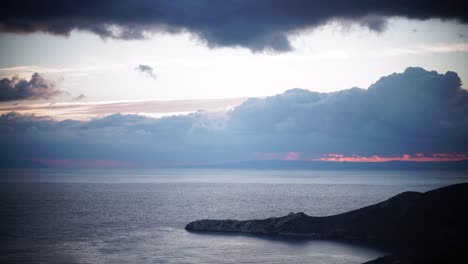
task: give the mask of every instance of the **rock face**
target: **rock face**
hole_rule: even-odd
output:
[[[301,232],[300,228],[301,228],[303,222],[309,220],[311,217],[301,212],[299,213],[290,213],[289,215],[282,217],[274,217],[262,220],[248,220],[244,221],[230,220],[202,220],[191,222],[184,229],[191,231],[205,231],[228,232],[239,232],[263,234],[270,234],[268,233],[280,234],[312,235],[313,234]]]
[[[372,241],[379,241],[390,245],[407,246],[413,250],[416,244],[424,248],[428,245],[449,250],[466,249],[468,233],[468,183],[464,183],[433,190],[425,193],[411,192],[405,192],[395,196],[383,202],[341,214],[323,217],[314,217],[301,213],[294,213],[281,217],[273,217],[268,219],[239,221],[235,220],[200,220],[189,223],[184,229],[192,231],[237,232],[261,234],[276,234],[306,236],[311,238],[328,239],[338,239]]]

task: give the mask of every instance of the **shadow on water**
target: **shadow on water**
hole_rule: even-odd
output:
[[[203,231],[192,231],[184,230],[188,233],[192,235],[206,237],[231,238],[238,238],[257,239],[275,243],[282,243],[287,244],[290,246],[308,246],[312,244],[326,244],[349,248],[349,249],[356,248],[375,251],[382,252],[382,255],[391,253],[396,249],[382,243],[377,243],[365,241],[334,239],[319,239],[296,235],[278,234],[259,234],[235,232],[225,232]]]

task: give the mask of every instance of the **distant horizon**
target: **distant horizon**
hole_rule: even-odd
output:
[[[274,160],[283,160],[368,163],[394,161],[435,162],[468,161],[467,145],[464,141],[468,126],[465,122],[468,102],[468,91],[463,88],[458,74],[450,71],[443,74],[417,67],[408,67],[404,72],[382,77],[366,89],[354,88],[328,93],[321,93],[303,89],[290,89],[281,94],[260,98],[208,100],[158,101],[89,104],[57,105],[47,105],[32,109],[46,114],[56,108],[65,115],[90,115],[102,116],[83,120],[64,119],[26,113],[7,112],[0,115],[0,124],[7,128],[3,133],[3,143],[14,155],[7,155],[3,159],[17,165],[80,168],[85,167],[107,168],[183,166],[187,164],[224,164],[243,161]],[[135,110],[152,108],[167,115],[156,118],[138,114],[111,114],[119,109]],[[206,105],[207,110],[191,111],[177,115],[171,115],[171,111],[187,112],[198,105]],[[30,144],[19,148],[9,143]],[[25,141],[21,142],[20,134]]]
[[[109,160],[33,160],[8,160],[0,162],[0,169],[94,169],[127,169],[136,170],[141,169],[145,170],[150,169],[226,169],[243,170],[247,169],[262,170],[364,170],[449,170],[468,171],[468,159],[453,160],[433,161],[397,160],[374,161],[370,162],[362,161],[346,161],[294,160],[252,160],[227,163],[185,164],[177,164],[161,166],[153,166],[150,164],[132,164]]]

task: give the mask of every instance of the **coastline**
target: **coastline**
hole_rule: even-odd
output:
[[[308,239],[335,239],[349,241],[357,241],[386,244],[396,249],[390,255],[368,263],[394,263],[394,259],[417,263],[437,258],[441,260],[450,260],[462,258],[461,252],[467,249],[468,229],[465,224],[468,220],[468,182],[444,187],[423,193],[415,192],[403,192],[385,201],[355,210],[335,215],[320,217],[313,217],[301,212],[297,213],[291,213],[285,216],[256,220],[212,220],[206,219],[191,222],[184,228],[188,231],[203,232],[207,231],[214,232],[244,233],[296,237]]]

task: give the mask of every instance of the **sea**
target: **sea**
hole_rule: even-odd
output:
[[[9,170],[0,170],[0,263],[314,263],[319,264],[362,263],[386,254],[386,249],[373,245],[357,244],[344,241],[318,240],[288,237],[214,233],[192,233],[185,230],[185,225],[191,221],[202,219],[258,219],[285,215],[291,212],[302,212],[314,216],[325,216],[344,212],[383,201],[403,191],[425,191],[457,183],[468,182],[468,173],[464,171],[369,171],[263,170],[183,169],[129,170],[23,169]]]

